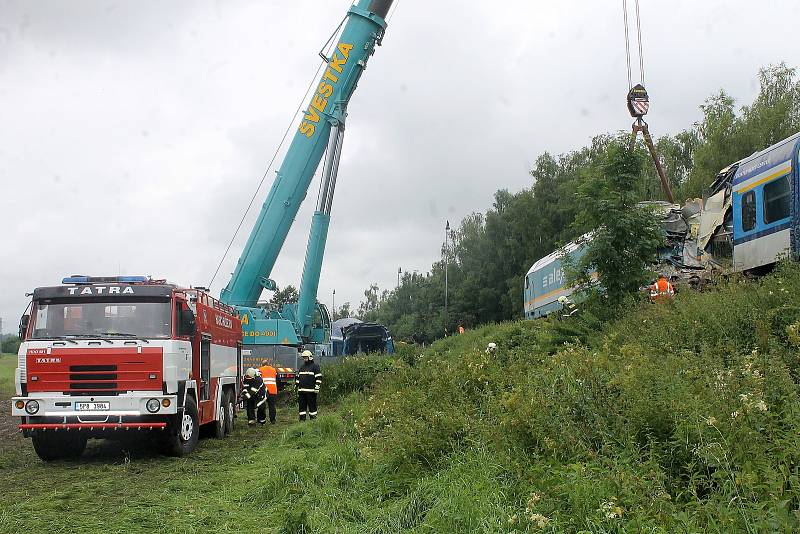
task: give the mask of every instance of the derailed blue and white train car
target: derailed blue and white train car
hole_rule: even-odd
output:
[[[740,161],[732,180],[733,232],[733,270],[738,271],[748,271],[771,265],[783,256],[800,251],[800,184],[798,177],[798,152],[800,148],[800,132],[766,149]]]
[[[574,286],[566,286],[562,258],[566,255],[577,263],[585,252],[585,246],[590,238],[590,234],[586,234],[575,241],[535,262],[526,275],[524,285],[524,314],[526,319],[538,318],[561,309],[562,305],[558,302],[558,298],[562,296],[570,297],[578,289]]]
[[[698,248],[690,254],[702,255],[708,253],[716,260],[731,259],[730,268],[735,272],[762,272],[767,270],[783,257],[800,258],[800,132],[723,169],[711,187],[715,196],[724,195],[724,201],[720,199],[720,206],[730,205],[721,213],[711,208],[701,213],[701,230],[704,224],[702,217],[709,216],[713,226],[706,229],[712,236],[720,235],[720,242],[732,244],[732,259],[730,246],[722,247],[718,256],[713,255],[715,238],[706,239],[705,244],[699,245],[698,237],[688,232],[682,242],[684,248],[692,240]],[[524,315],[526,319],[534,319],[561,309],[558,297],[572,295],[576,288],[564,286],[564,274],[561,264],[562,250],[558,250],[536,262],[526,274],[524,293]],[[583,255],[591,233],[566,246],[566,253],[577,260]],[[660,251],[659,265],[674,268],[687,266],[675,265],[675,250]],[[714,268],[707,265],[690,265],[688,270],[699,277],[699,269]]]

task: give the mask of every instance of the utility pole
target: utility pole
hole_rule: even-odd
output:
[[[445,234],[444,259],[445,284],[445,292],[444,315],[444,325],[445,335],[447,334],[448,314],[448,235],[450,230],[449,219],[446,223]]]
[[[335,321],[335,289],[333,289],[332,298],[332,316],[334,319]]]
[[[402,270],[401,267],[398,267],[398,278],[397,285],[398,289],[400,285],[400,279]]]

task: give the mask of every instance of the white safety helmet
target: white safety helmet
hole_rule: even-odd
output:
[[[247,377],[252,378],[256,376],[257,371],[256,369],[251,367],[247,369],[245,374],[246,374]]]
[[[566,296],[563,295],[558,297],[558,302],[562,304],[565,304],[568,300]]]
[[[486,354],[490,354],[495,352],[497,347],[496,343],[492,342],[490,342],[487,346],[486,350]]]
[[[313,359],[313,354],[312,352],[308,350],[304,350],[301,355],[304,359],[305,358]]]

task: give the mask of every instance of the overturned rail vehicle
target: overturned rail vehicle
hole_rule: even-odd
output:
[[[797,170],[800,157],[800,132],[763,150],[730,165],[719,172],[705,199],[689,200],[683,207],[664,202],[652,203],[662,213],[667,245],[659,254],[659,270],[691,285],[702,282],[716,274],[739,272],[760,274],[768,270],[782,257],[800,258],[800,175]],[[526,274],[523,287],[524,317],[530,319],[541,317],[559,309],[558,296],[571,296],[577,288],[566,286],[562,265],[564,254],[579,260],[590,238],[588,234],[535,262]]]

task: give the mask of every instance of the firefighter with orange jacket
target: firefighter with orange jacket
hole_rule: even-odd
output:
[[[670,299],[675,295],[675,290],[673,285],[667,279],[665,275],[661,274],[656,282],[655,282],[649,287],[650,299],[652,302]]]
[[[317,398],[322,382],[322,374],[319,365],[313,361],[313,353],[308,350],[303,350],[302,357],[304,361],[298,372],[297,379],[297,386],[299,406],[299,421],[306,421],[306,414],[313,420],[317,415]]]
[[[241,399],[245,404],[249,426],[256,423],[256,416],[259,423],[263,425],[266,421],[266,391],[264,383],[256,368],[248,368],[242,381]]]
[[[266,388],[266,399],[268,408],[270,424],[276,424],[276,409],[277,387],[277,374],[276,370],[271,364],[271,360],[263,360],[262,365],[259,369],[262,378]]]

